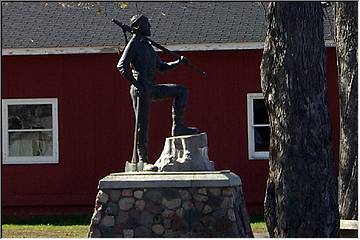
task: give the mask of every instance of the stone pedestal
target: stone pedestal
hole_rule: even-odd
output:
[[[347,220],[341,219],[340,222],[340,238],[358,238],[358,220]]]
[[[159,158],[154,165],[157,166],[159,171],[171,172],[190,171],[211,171],[215,170],[213,161],[209,161],[208,153],[207,136],[206,132],[201,134],[180,136],[166,138],[163,150]]]
[[[242,190],[240,178],[230,171],[208,171],[206,172],[175,172],[151,173],[147,172],[121,173],[110,174],[99,181],[99,191],[97,196],[88,236],[93,237],[168,237],[253,237],[250,226]]]

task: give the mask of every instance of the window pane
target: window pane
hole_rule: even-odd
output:
[[[9,156],[53,156],[53,147],[52,132],[49,131],[45,132],[9,132]]]
[[[269,151],[269,146],[270,132],[270,128],[268,127],[256,127],[254,128],[255,144],[255,151]]]
[[[269,124],[269,119],[265,105],[263,99],[254,99],[253,101],[254,119],[254,124]]]
[[[52,104],[37,104],[35,105],[8,105],[8,122],[9,130],[16,129],[52,129]]]

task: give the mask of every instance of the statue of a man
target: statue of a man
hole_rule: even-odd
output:
[[[121,74],[131,83],[130,92],[136,119],[138,124],[135,129],[138,135],[136,145],[138,161],[148,163],[148,134],[150,106],[152,101],[164,100],[171,97],[174,98],[172,106],[172,115],[173,119],[172,132],[172,136],[189,135],[198,133],[197,128],[184,127],[184,114],[187,101],[187,90],[184,86],[175,84],[156,84],[155,77],[157,71],[164,71],[173,69],[180,64],[187,64],[187,59],[182,56],[177,60],[173,62],[163,62],[156,53],[148,41],[143,38],[151,35],[150,29],[151,27],[148,18],[143,15],[134,15],[129,22],[134,34],[125,48],[117,66]]]

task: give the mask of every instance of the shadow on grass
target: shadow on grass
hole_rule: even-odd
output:
[[[251,215],[250,216],[250,222],[252,223],[265,222],[264,217],[262,214],[258,214],[254,215],[255,214]]]

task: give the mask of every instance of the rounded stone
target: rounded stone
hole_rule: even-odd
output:
[[[232,196],[233,194],[233,189],[228,187],[226,189],[225,187],[222,191],[222,194],[225,196]]]
[[[235,213],[233,209],[228,209],[227,214],[229,220],[233,222],[236,221],[236,217]]]
[[[202,212],[203,214],[207,214],[211,213],[213,209],[212,208],[212,207],[206,204],[203,209]]]
[[[209,227],[215,224],[216,220],[215,222],[215,218],[209,215],[210,216],[206,216],[201,219],[201,221],[205,226]]]
[[[195,203],[195,208],[201,211],[202,211],[204,204],[203,202],[197,201]]]
[[[100,203],[104,203],[103,204],[107,203],[108,199],[109,199],[109,195],[104,192],[101,190],[100,189],[97,195],[96,200],[96,201]]]
[[[141,238],[145,238],[150,236],[150,232],[149,228],[142,226],[138,226],[137,228],[136,226],[134,233],[134,237]]]
[[[198,191],[198,193],[203,195],[207,195],[207,189],[205,188],[199,188]]]
[[[161,203],[162,201],[162,194],[157,190],[149,190],[144,193],[144,198],[147,200],[149,200],[155,203]]]
[[[177,199],[175,198],[180,198],[180,194],[179,194],[178,190],[171,188],[163,188],[165,189],[161,189],[160,191],[162,195],[162,197],[168,200]]]
[[[191,197],[191,193],[189,191],[185,190],[179,190],[179,192],[181,199],[187,201],[185,200],[189,200],[193,197]]]
[[[122,235],[121,232],[125,229],[126,225],[125,227],[125,224],[119,224],[116,218],[115,220],[115,224],[114,229],[117,233],[118,235],[118,233]],[[120,236],[122,237],[124,236]]]
[[[126,238],[133,238],[134,236],[134,230],[132,229],[124,229],[123,232],[123,237]]]
[[[131,209],[131,208],[133,205],[135,201],[135,199],[130,197],[126,197],[128,198],[123,198],[119,200],[119,204],[118,204],[120,209],[123,210],[127,210]]]
[[[142,199],[143,195],[144,192],[142,190],[138,190],[134,192],[134,197],[137,199]]]
[[[208,200],[208,197],[204,195],[196,194],[195,193],[194,198],[196,201],[205,202]]]
[[[131,189],[123,189],[122,192],[122,196],[125,197],[129,197],[133,196],[133,193]]]
[[[119,223],[123,223],[127,222],[127,221],[129,217],[129,213],[126,211],[119,211],[117,217],[117,222]]]
[[[164,229],[165,230],[163,225],[159,224],[154,224],[151,229],[152,229],[153,232],[158,235],[162,235],[164,233]]]
[[[231,228],[234,235],[235,236],[244,236],[246,235],[244,231],[246,230],[244,229],[239,227],[239,224],[235,222],[234,223],[233,221],[232,226]]]
[[[191,224],[198,222],[200,222],[201,218],[202,217],[204,216],[201,211],[197,209],[193,209],[192,211],[191,209]]]
[[[100,230],[96,227],[94,229],[89,232],[89,237],[92,238],[101,238],[101,234]]]
[[[95,211],[93,214],[91,221],[91,223],[97,225],[95,224],[99,224],[102,216],[101,215],[101,211]]]
[[[145,206],[145,201],[143,200],[137,200],[135,203],[135,209],[139,211],[140,211],[144,210]]]
[[[199,222],[194,222],[191,226],[192,231],[195,232],[200,232],[204,230],[204,226]]]
[[[227,213],[226,209],[219,209],[215,210],[212,214],[216,219],[219,219],[225,217]]]
[[[176,215],[182,217],[183,216],[185,211],[184,208],[180,208],[176,210]]]
[[[193,203],[190,201],[186,201],[182,203],[182,207],[186,210],[190,209],[194,207]]]
[[[173,220],[171,229],[175,231],[184,231],[186,228],[185,219],[182,217],[175,215],[173,218]]]
[[[118,209],[118,208],[117,204],[113,203],[114,202],[109,202],[107,205],[106,210],[105,208],[105,213],[108,215],[113,215],[113,216],[117,215]]]
[[[116,202],[120,199],[121,193],[121,191],[119,190],[111,190],[110,195],[110,199],[112,202]]]
[[[180,232],[173,232],[173,231],[169,229],[170,230],[165,230],[164,234],[163,235],[164,238],[178,238],[180,234]]]
[[[220,207],[223,208],[232,208],[233,206],[233,204],[234,202],[232,197],[224,197],[222,202],[221,203]]]
[[[165,218],[170,218],[175,215],[175,211],[167,209],[166,209],[162,212],[162,216]]]
[[[174,209],[178,208],[181,204],[181,199],[177,198],[176,199],[168,200],[164,198],[163,198],[162,202],[163,206],[164,206],[169,209]]]
[[[221,189],[219,188],[209,188],[208,190],[210,194],[212,194],[214,196],[220,196],[221,194]]]
[[[164,219],[164,223],[163,221],[164,226],[166,229],[170,229],[171,227],[172,220],[170,219]]]
[[[141,225],[149,227],[153,224],[153,221],[154,215],[153,215],[150,213],[146,211],[144,211],[141,213],[140,220],[141,221],[139,221]]]
[[[146,202],[145,209],[146,210],[150,212],[151,213],[156,214],[160,214],[162,212],[163,208],[163,206],[159,204],[155,204],[152,202]]]
[[[100,224],[101,225],[107,227],[111,227],[115,225],[115,221],[114,216],[104,216]]]
[[[141,217],[141,211],[139,211],[135,209],[131,209],[129,212],[129,216],[131,219],[137,221],[135,222],[139,222]]]
[[[220,232],[228,232],[232,230],[230,230],[232,227],[232,223],[226,218],[220,218],[220,220],[218,220],[215,224],[215,229]]]
[[[155,215],[153,218],[153,223],[155,224],[159,224],[163,222],[163,219],[161,215]]]
[[[214,208],[214,209],[216,208],[220,208],[221,202],[223,201],[223,197],[221,196],[214,196],[209,194],[209,197],[208,204]]]

